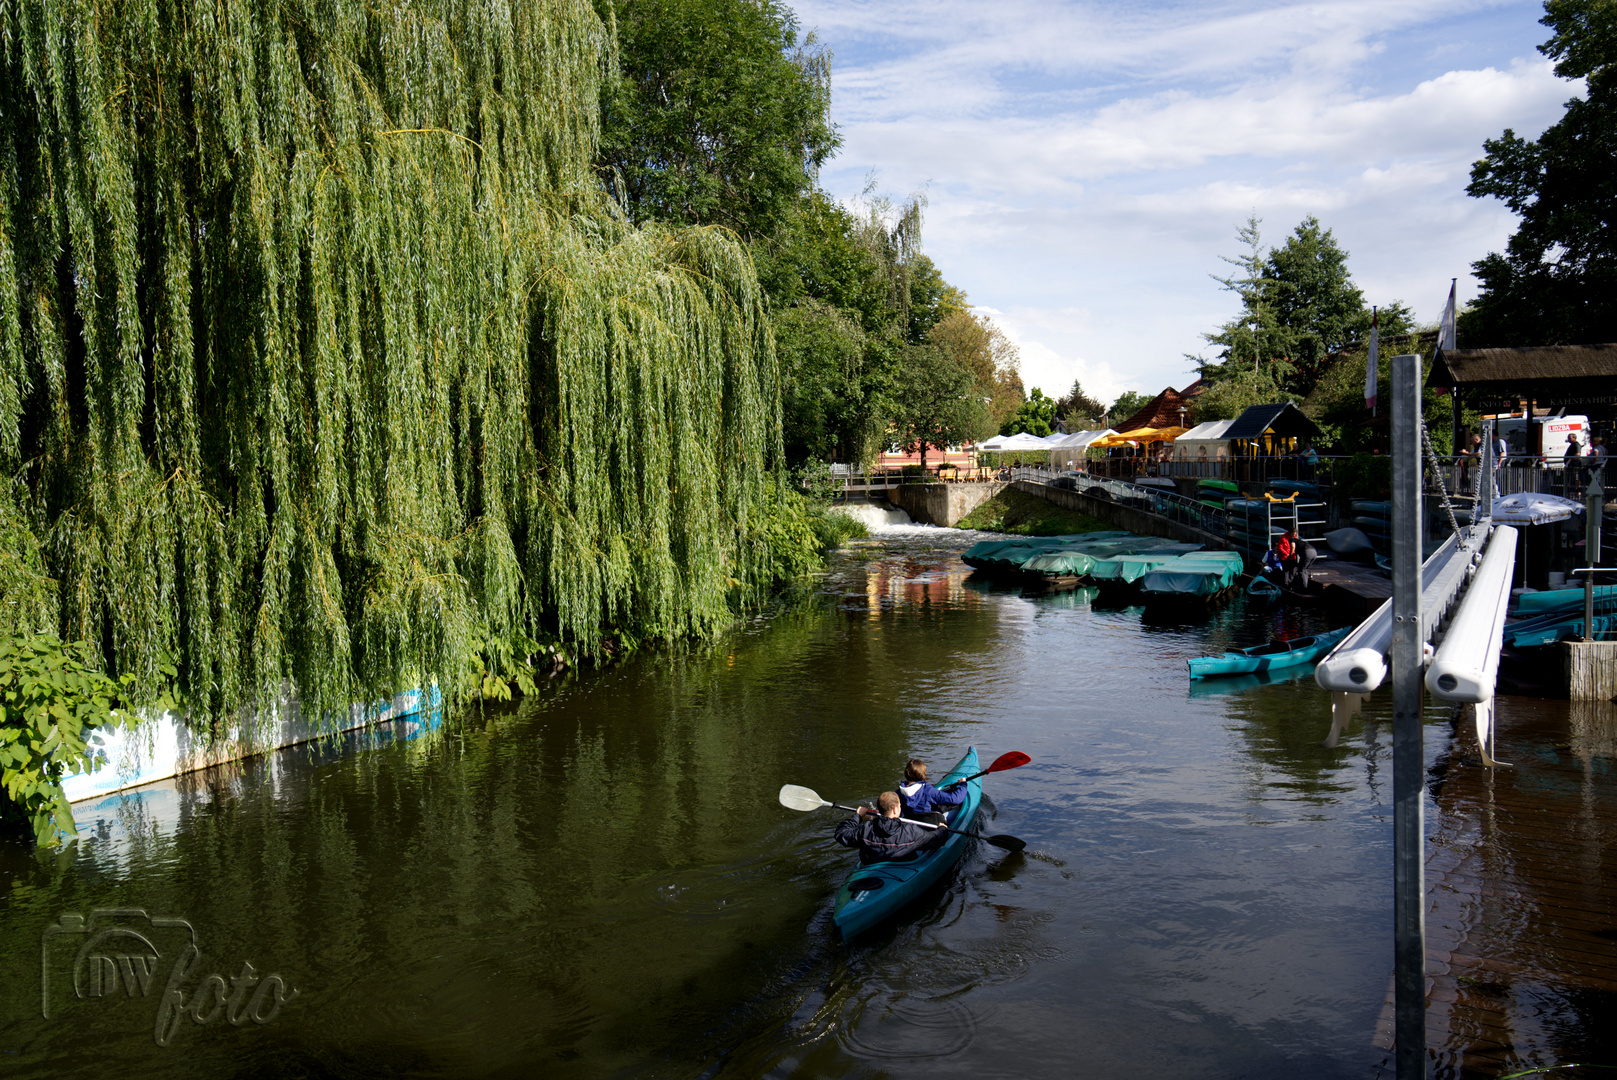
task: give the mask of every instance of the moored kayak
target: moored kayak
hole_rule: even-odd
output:
[[[837,893],[833,918],[836,930],[846,940],[870,929],[919,897],[951,868],[964,851],[969,837],[949,833],[947,840],[935,848],[921,852],[907,859],[861,865],[851,873]],[[981,780],[967,781],[967,796],[963,803],[948,814],[947,823],[952,829],[968,830],[981,804]],[[972,746],[965,755],[937,784],[939,788],[979,770],[977,751]]]
[[[1348,634],[1352,627],[1346,627],[1327,633],[1228,652],[1220,656],[1197,658],[1188,661],[1191,679],[1262,672],[1316,662]]]

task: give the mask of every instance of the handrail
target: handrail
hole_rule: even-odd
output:
[[[1226,532],[1225,511],[1209,507],[1198,501],[1161,489],[1088,474],[1070,476],[1076,483],[1080,493],[1100,489],[1106,492],[1112,499],[1178,523],[1223,536]],[[1012,479],[1029,481],[1049,486],[1064,475],[1045,470],[1019,466],[1012,469]]]

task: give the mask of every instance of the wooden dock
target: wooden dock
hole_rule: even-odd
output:
[[[1321,558],[1309,567],[1309,578],[1323,588],[1324,599],[1363,619],[1369,615],[1392,595],[1391,578],[1377,571],[1376,566],[1330,558]]]
[[[1617,1066],[1617,804],[1617,704],[1500,698],[1497,755],[1515,766],[1491,771],[1481,765],[1469,723],[1462,725],[1450,764],[1434,785],[1436,812],[1428,822],[1427,885],[1428,1046],[1432,1077],[1495,1078],[1515,1071],[1576,1063]],[[1392,1077],[1390,992],[1378,1032],[1375,1077]]]

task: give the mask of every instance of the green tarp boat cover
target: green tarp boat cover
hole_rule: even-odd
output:
[[[1072,550],[1062,550],[1036,554],[1021,565],[1020,569],[1025,572],[1051,576],[1068,576],[1081,577],[1087,575],[1096,561],[1096,556]]]
[[[1139,554],[1128,554],[1097,560],[1090,570],[1089,575],[1093,581],[1126,584],[1134,584],[1147,572],[1177,559],[1183,554],[1201,550],[1201,544],[1171,544],[1166,547]]]
[[[1172,561],[1145,573],[1140,579],[1141,588],[1149,596],[1212,597],[1233,585],[1243,569],[1243,558],[1239,553],[1223,551],[1199,551],[1183,555]]]
[[[996,537],[978,542],[962,553],[961,558],[969,565],[979,568],[1015,568],[1038,551],[1059,549],[1088,542],[1115,540],[1132,536],[1129,532],[1116,530],[1043,537]],[[1014,557],[1017,552],[1022,553],[1020,558]]]
[[[1040,550],[1028,557],[1019,567],[1023,572],[1051,576],[1082,576],[1090,572],[1090,566],[1101,560],[1121,555],[1130,555],[1150,551],[1178,549],[1177,553],[1193,550],[1200,545],[1177,544],[1164,538],[1133,536],[1124,539],[1080,544]]]

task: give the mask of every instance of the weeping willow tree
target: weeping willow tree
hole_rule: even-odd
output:
[[[767,318],[750,259],[728,235],[707,229],[631,228],[603,197],[590,167],[613,38],[586,0],[426,0],[161,3],[156,0],[8,0],[0,10],[0,530],[5,564],[27,570],[0,583],[7,616],[86,642],[107,670],[153,678],[162,655],[176,664],[193,723],[268,704],[291,687],[317,712],[430,678],[461,690],[520,662],[541,643],[587,655],[606,639],[700,636],[729,621],[734,598],[775,575],[779,388]]]

